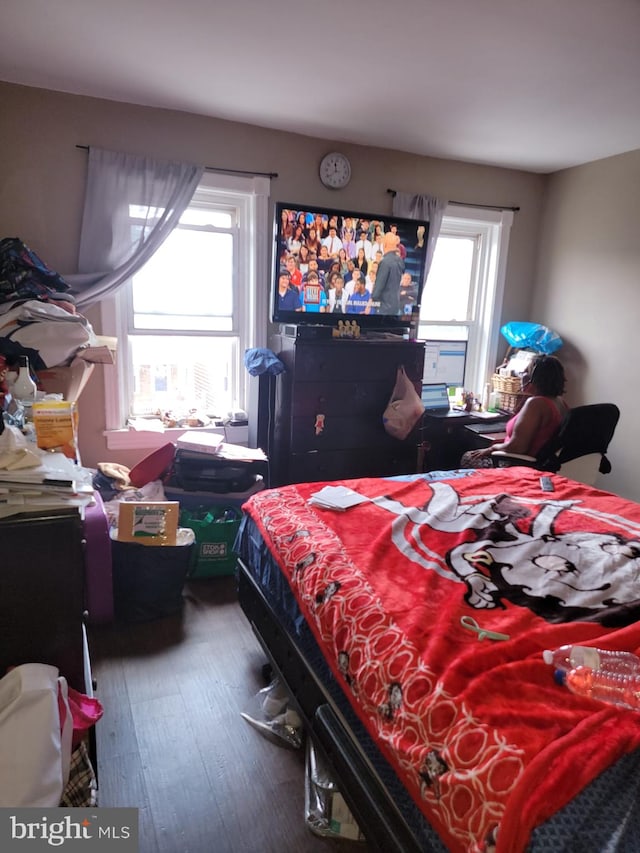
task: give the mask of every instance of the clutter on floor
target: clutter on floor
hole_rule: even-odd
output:
[[[242,718],[263,735],[276,744],[299,750],[302,745],[303,739],[303,727],[302,720],[284,684],[276,676],[270,684],[252,697],[247,707],[241,714]]]
[[[240,508],[250,495],[264,488],[268,461],[262,451],[224,442],[220,435],[199,431],[188,431],[174,443],[169,442],[143,458],[131,469],[118,463],[99,463],[93,478],[93,486],[102,497],[111,533],[115,617],[122,621],[139,621],[162,617],[181,609],[182,589],[187,579],[201,579],[233,574],[237,558],[233,549],[241,518]],[[150,545],[162,546],[150,554],[147,549]]]
[[[293,749],[305,748],[305,822],[310,831],[319,836],[330,838],[343,838],[355,841],[365,840],[339,789],[338,785],[309,735],[305,735],[303,724],[295,702],[282,680],[277,676],[272,678],[269,684],[253,696],[241,716],[249,725],[274,744]]]

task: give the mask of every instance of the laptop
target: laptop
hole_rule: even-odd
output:
[[[435,384],[422,384],[422,390],[421,397],[426,414],[431,417],[445,417],[468,416],[468,412],[451,410],[447,384],[443,383]]]

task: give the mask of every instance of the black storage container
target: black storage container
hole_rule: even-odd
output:
[[[176,613],[181,610],[183,602],[182,592],[188,571],[194,544],[170,546],[150,546],[132,542],[112,540],[112,556],[115,618],[119,621],[128,622],[147,621]]]

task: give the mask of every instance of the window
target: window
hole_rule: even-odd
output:
[[[258,287],[258,281],[268,281],[266,238],[268,179],[237,178],[206,173],[180,223],[147,264],[114,297],[102,306],[102,324],[105,334],[115,334],[119,341],[117,380],[107,392],[107,431],[122,429],[130,417],[143,417],[171,411],[180,418],[193,410],[206,415],[224,416],[231,408],[246,407],[247,377],[243,362],[245,348],[265,345],[269,288]],[[129,212],[132,229],[143,227],[133,206]],[[109,448],[124,447],[123,438],[109,438]]]
[[[499,336],[499,327],[510,229],[513,218],[513,212],[476,209],[449,205],[445,212],[430,271],[424,289],[420,315],[419,338],[424,339],[467,340],[467,365],[465,373],[465,386],[479,394],[495,368]]]

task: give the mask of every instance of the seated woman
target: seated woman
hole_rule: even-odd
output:
[[[502,450],[512,453],[535,456],[559,429],[568,411],[568,407],[562,398],[566,382],[564,370],[560,361],[555,356],[537,355],[532,360],[528,370],[522,376],[522,392],[527,395],[519,410],[506,424],[506,440],[493,442],[486,447],[465,452],[460,461],[460,468],[492,468],[491,454],[495,451]]]

